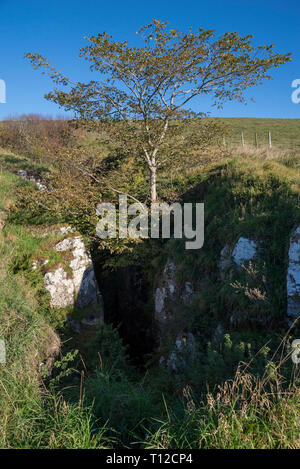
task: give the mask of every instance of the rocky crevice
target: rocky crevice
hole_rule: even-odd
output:
[[[68,266],[59,265],[44,274],[44,287],[50,294],[52,308],[74,307],[85,312],[82,324],[96,324],[104,320],[104,303],[107,305],[107,320],[119,328],[120,333],[124,340],[137,355],[141,356],[152,351],[156,342],[161,348],[172,337],[174,348],[168,359],[172,367],[185,344],[192,351],[194,347],[194,336],[186,326],[184,317],[177,312],[191,303],[199,287],[195,287],[189,279],[182,283],[177,280],[177,267],[170,259],[166,264],[154,287],[154,312],[149,311],[149,290],[145,285],[141,266],[129,266],[116,269],[111,278],[112,285],[103,292],[104,302],[98,287],[94,266],[90,255],[86,250],[81,236],[65,232],[66,238],[56,244],[55,251],[69,254]],[[261,242],[241,236],[234,245],[226,244],[220,254],[219,265],[220,285],[242,271],[243,267],[261,257]],[[287,307],[286,316],[291,323],[300,316],[300,226],[291,234],[288,258],[287,287]],[[46,190],[41,181],[23,171],[19,171],[20,176],[35,183],[39,190]],[[224,324],[216,323],[216,335],[224,330]],[[0,229],[4,225],[0,214]],[[43,267],[47,263],[47,258],[43,263]],[[78,328],[78,323],[74,325]]]

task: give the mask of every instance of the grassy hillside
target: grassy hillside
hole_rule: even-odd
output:
[[[227,119],[219,119],[229,126],[229,134],[226,138],[226,142],[230,145],[241,145],[241,132],[245,133],[244,134],[245,145],[255,147],[255,133],[257,133],[258,145],[260,148],[268,146],[268,132],[271,132],[272,141],[272,145],[283,150],[300,150],[300,119],[280,119],[275,118],[271,119],[257,118],[225,118]]]
[[[59,359],[60,341],[51,324],[51,319],[41,307],[36,282],[29,282],[26,272],[19,269],[14,273],[17,260],[26,259],[41,240],[32,233],[29,226],[17,226],[7,220],[4,230],[0,232],[0,338],[6,342],[6,364],[0,364],[0,448],[90,448],[107,446],[103,431],[99,428],[97,436],[92,433],[92,416],[89,408],[83,409],[79,402],[71,404],[66,403],[62,396],[47,389],[43,380],[49,373],[55,359]],[[0,172],[0,214],[3,221],[7,218],[9,208],[15,201],[16,189],[24,184],[19,178],[12,174]]]
[[[285,343],[275,352],[284,334],[283,319],[285,308],[285,281],[286,251],[290,230],[300,219],[298,200],[300,177],[297,156],[275,153],[271,156],[256,153],[247,155],[221,158],[187,171],[177,172],[171,181],[166,178],[164,190],[187,201],[202,200],[206,203],[206,247],[197,254],[183,252],[181,244],[171,241],[160,247],[153,262],[148,262],[153,253],[151,246],[146,245],[132,254],[141,262],[144,258],[149,269],[159,270],[170,255],[176,261],[183,278],[207,278],[206,290],[200,293],[184,313],[189,319],[190,327],[201,333],[196,357],[182,374],[175,375],[155,364],[155,356],[146,371],[133,368],[117,331],[107,325],[75,342],[66,327],[57,330],[64,344],[49,378],[43,364],[49,355],[49,347],[60,343],[53,328],[57,323],[40,294],[39,280],[28,274],[28,261],[36,250],[43,247],[45,240],[38,237],[38,211],[34,212],[35,227],[30,226],[30,206],[25,216],[17,199],[23,195],[15,190],[25,184],[17,177],[3,170],[0,176],[1,210],[9,216],[5,227],[0,236],[0,338],[4,338],[7,345],[7,364],[0,366],[0,405],[1,447],[66,448],[140,447],[150,449],[187,448],[299,448],[299,382],[292,369],[290,357],[283,363],[281,354],[290,352]],[[219,289],[217,265],[221,248],[243,234],[263,239],[269,253],[264,268],[269,279],[271,272],[275,283],[271,287],[274,297],[258,304],[226,284],[223,289]],[[244,322],[241,328],[227,331],[219,342],[211,344],[210,337],[217,320],[238,311],[243,313]],[[35,167],[35,162],[6,153],[0,159],[0,164],[15,171],[20,163],[27,169]],[[268,314],[274,314],[274,324],[255,327],[255,320],[265,317],[260,313],[267,308]],[[260,279],[254,281],[248,288],[261,288]],[[238,367],[239,363],[250,361],[251,368]],[[75,354],[78,346],[83,359]],[[7,211],[13,202],[13,211]]]

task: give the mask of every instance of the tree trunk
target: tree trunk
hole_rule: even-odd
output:
[[[156,166],[151,166],[150,169],[150,189],[151,201],[152,203],[156,201],[157,200],[157,196],[156,179]]]

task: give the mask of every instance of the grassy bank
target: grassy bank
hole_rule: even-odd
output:
[[[291,150],[300,151],[300,119],[283,119],[275,118],[271,119],[265,118],[223,118],[219,119],[227,125],[229,129],[229,135],[225,137],[228,145],[241,146],[242,142],[241,135],[243,131],[245,146],[255,149],[256,145],[255,134],[257,134],[257,141],[259,148],[268,147],[268,132],[271,132],[272,145],[276,148],[283,150]]]
[[[24,272],[13,273],[13,260],[22,254],[26,255],[37,240],[30,232],[29,227],[14,226],[8,221],[0,235],[0,338],[6,342],[6,363],[0,365],[0,448],[73,448],[106,447],[109,443],[99,427],[97,434],[93,434],[92,415],[90,409],[82,407],[80,403],[67,404],[61,395],[51,393],[42,380],[51,368],[55,359],[60,360],[60,339],[50,325],[51,321],[41,309],[37,296],[37,286],[29,282]],[[7,217],[9,207],[14,203],[16,188],[22,183],[19,178],[9,173],[0,172],[0,207],[3,219]]]
[[[171,254],[178,265],[183,276],[210,276],[207,291],[199,295],[185,314],[189,315],[191,327],[201,332],[201,345],[194,360],[184,372],[176,375],[156,365],[155,358],[146,371],[133,368],[117,331],[107,325],[78,339],[53,316],[40,289],[40,279],[32,276],[28,263],[35,253],[47,248],[35,213],[35,226],[30,226],[28,217],[23,221],[16,202],[17,187],[25,183],[16,176],[2,170],[0,184],[2,217],[9,215],[0,237],[1,264],[0,273],[0,337],[4,339],[7,347],[7,363],[0,366],[0,404],[1,448],[106,448],[135,447],[164,449],[177,448],[299,448],[299,385],[289,358],[282,362],[282,353],[289,353],[288,339],[278,353],[274,353],[284,334],[283,320],[285,300],[284,288],[276,290],[276,285],[284,283],[287,242],[291,228],[299,221],[298,198],[300,179],[296,156],[274,153],[272,158],[266,154],[249,154],[195,168],[175,177],[171,185],[184,200],[204,200],[207,207],[207,240],[204,250],[196,256],[182,255],[181,244],[167,243],[151,268],[157,269]],[[274,299],[272,312],[276,311],[276,325],[254,328],[246,324],[234,331],[229,331],[218,343],[210,344],[211,332],[218,319],[242,308],[253,318],[261,309],[233,291],[229,285],[220,291],[217,281],[217,264],[220,250],[226,242],[231,242],[243,234],[263,239],[270,253],[266,263],[267,273],[274,272]],[[251,367],[240,366],[237,372],[238,363],[251,360]],[[26,160],[23,167],[30,167],[30,160]],[[13,164],[18,166],[18,157],[14,157]],[[7,153],[2,161],[8,164]],[[167,180],[165,190],[169,191]]]

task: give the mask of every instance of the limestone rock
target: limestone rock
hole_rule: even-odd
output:
[[[32,175],[29,175],[27,171],[25,170],[19,170],[17,173],[21,178],[31,182],[36,185],[37,189],[42,191],[47,190],[48,190],[47,185],[46,187],[43,183],[42,185],[41,179],[38,178]]]
[[[168,261],[166,264],[154,293],[155,317],[162,336],[168,328],[169,324],[173,317],[174,313],[174,308],[178,306],[190,304],[195,295],[194,288],[191,282],[187,281],[182,286],[176,277],[177,272],[177,268],[173,261]]]
[[[167,366],[171,368],[175,373],[179,368],[184,369],[186,366],[186,361],[191,359],[194,355],[195,351],[195,339],[193,333],[188,333],[186,334],[178,334],[175,342],[175,346],[169,357],[167,361]]]
[[[19,170],[17,173],[21,178],[26,179],[27,179],[28,175],[27,176],[27,171],[23,170]]]
[[[233,271],[239,271],[242,265],[246,264],[254,259],[257,255],[258,246],[256,242],[250,239],[244,237],[240,237],[234,247],[233,247],[228,244],[227,243],[221,251],[219,264],[220,274],[221,280],[224,281],[227,275],[232,276]]]
[[[232,255],[233,260],[237,266],[241,266],[246,263],[252,260],[253,260],[257,253],[257,243],[254,241],[244,237],[240,237],[233,250]]]
[[[97,284],[93,264],[90,256],[87,252],[81,236],[68,237],[57,243],[54,249],[58,252],[65,253],[66,257],[65,264],[60,264],[53,269],[50,267],[44,276],[44,287],[50,294],[50,306],[54,308],[64,308],[70,306],[74,306],[85,312],[82,323],[88,325],[93,325],[99,322],[103,322],[103,300]],[[44,267],[49,263],[47,259],[40,264],[36,260],[33,264],[33,269],[37,269],[39,264]],[[71,230],[65,229],[63,233],[70,233]]]
[[[159,340],[161,348],[167,343],[175,344],[167,356],[162,356],[159,363],[168,367],[175,372],[179,369],[186,366],[186,360],[192,357],[195,347],[195,340],[192,332],[183,332],[186,327],[186,318],[184,314],[180,314],[180,305],[184,306],[190,304],[195,295],[194,288],[191,282],[186,281],[182,286],[177,278],[177,268],[173,261],[168,261],[163,271],[154,294],[155,312],[155,317],[158,328]]]
[[[155,291],[154,299],[155,307],[155,318],[157,322],[159,330],[161,335],[163,335],[169,319],[172,314],[172,308],[171,303],[175,300],[176,294],[176,267],[174,263],[170,261],[168,261],[164,269],[158,286]]]
[[[50,306],[54,308],[64,308],[74,304],[74,285],[73,280],[67,277],[67,274],[63,267],[59,267],[52,272],[47,272],[44,277],[44,284],[45,288],[50,294],[51,299],[50,302]]]

